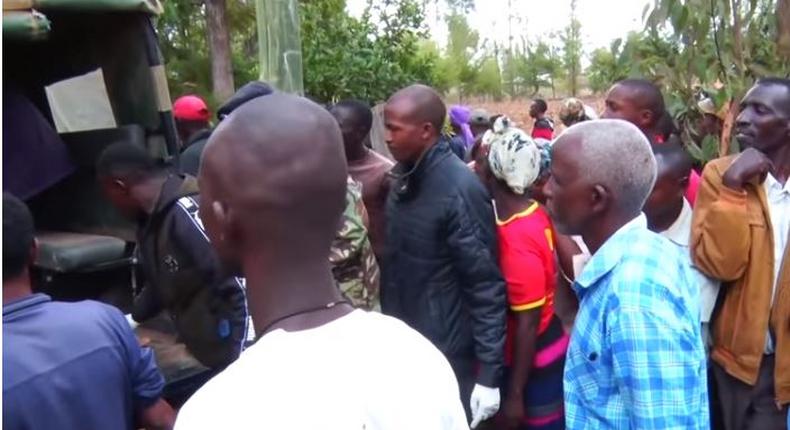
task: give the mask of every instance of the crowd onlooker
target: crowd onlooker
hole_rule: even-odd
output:
[[[568,338],[554,310],[554,300],[557,277],[555,257],[555,233],[547,213],[530,192],[535,184],[540,181],[549,164],[548,154],[523,131],[513,126],[507,116],[497,119],[487,154],[476,167],[493,198],[499,245],[499,262],[507,287],[507,296],[509,305],[505,357],[506,372],[503,382],[503,401],[500,418],[502,428],[549,429],[564,429],[562,377]]]
[[[622,120],[599,120],[577,124],[563,133],[553,147],[551,178],[546,186],[547,206],[559,233],[582,236],[592,255],[573,285],[580,301],[566,360],[564,381],[566,425],[570,428],[664,428],[709,429],[707,381],[705,357],[700,331],[698,298],[688,286],[693,284],[693,275],[684,255],[667,241],[649,230],[641,209],[655,182],[656,164],[648,140],[638,128]]]
[[[34,290],[30,269],[38,252],[32,217],[24,202],[3,193],[3,426],[7,428],[152,429],[278,428],[583,429],[787,429],[790,387],[790,79],[760,79],[743,97],[733,133],[743,152],[708,162],[700,178],[682,138],[721,137],[726,112],[705,98],[695,106],[702,115],[694,133],[680,135],[658,86],[644,79],[625,79],[609,88],[602,119],[578,98],[564,99],[558,113],[566,129],[555,138],[546,100],[534,99],[528,110],[534,126],[528,134],[506,116],[458,105],[447,108],[438,92],[422,84],[403,88],[373,110],[365,101],[344,100],[324,108],[304,97],[282,94],[263,82],[249,82],[219,108],[214,130],[206,102],[191,94],[175,100],[173,111],[181,144],[181,166],[165,165],[139,144],[109,142],[96,163],[97,182],[110,202],[138,227],[135,254],[141,280],[132,308],[132,320],[170,319],[187,350],[206,368],[176,418],[162,377],[151,349],[139,345],[127,320],[117,309],[94,302],[58,303]]]
[[[531,105],[530,104],[529,113],[530,117],[534,119],[533,130],[532,128],[531,138],[542,138],[548,140],[553,140],[554,124],[550,117],[547,114],[548,106],[545,100],[541,99],[535,99]]]
[[[462,401],[474,425],[494,415],[500,404],[499,389],[503,364],[506,302],[505,287],[496,259],[496,237],[493,211],[488,193],[470,169],[459,159],[453,156],[447,144],[439,139],[446,112],[440,96],[431,88],[415,84],[397,92],[389,99],[384,111],[388,147],[398,162],[393,171],[395,178],[387,205],[387,238],[382,276],[382,308],[384,313],[401,319],[431,340],[448,358],[458,380]]]
[[[694,263],[705,273],[724,282],[713,322],[712,367],[716,394],[720,402],[724,429],[783,428],[787,406],[790,400],[790,255],[788,240],[790,233],[790,101],[790,79],[762,79],[752,87],[741,102],[741,110],[736,122],[735,135],[744,151],[738,155],[726,157],[708,163],[705,168],[697,206],[694,213],[691,244]]]

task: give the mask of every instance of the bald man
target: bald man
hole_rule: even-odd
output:
[[[458,399],[458,388],[447,360],[421,335],[394,318],[354,309],[337,290],[326,254],[335,235],[344,207],[347,176],[341,133],[333,117],[321,107],[305,99],[283,93],[248,101],[220,124],[206,146],[199,177],[202,201],[201,215],[216,251],[228,268],[246,277],[250,310],[259,328],[260,337],[241,357],[203,387],[180,409],[176,429],[238,429],[263,427],[275,429],[395,429],[418,428],[455,429],[467,428],[462,407]]]
[[[446,112],[444,103],[434,89],[416,84],[399,91],[390,98],[384,109],[387,145],[398,163],[393,170],[396,177],[387,204],[387,238],[382,276],[382,308],[385,313],[398,317],[425,335],[447,356],[458,378],[463,401],[472,420],[472,427],[496,413],[500,402],[499,389],[503,365],[506,308],[505,285],[497,263],[495,222],[489,194],[471,170],[452,153],[448,144],[440,135]]]
[[[705,354],[701,338],[697,300],[690,291],[693,277],[686,259],[669,241],[648,230],[642,207],[656,180],[656,163],[647,139],[637,127],[622,120],[601,120],[580,123],[566,130],[553,145],[552,174],[546,186],[547,206],[559,234],[582,236],[592,255],[573,284],[580,301],[566,358],[564,381],[566,425],[568,429],[608,428],[657,429],[709,429]]]

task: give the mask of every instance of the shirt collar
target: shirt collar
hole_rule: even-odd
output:
[[[575,285],[578,291],[579,288],[585,289],[591,286],[608,273],[617,265],[622,258],[624,253],[628,248],[627,241],[628,243],[630,233],[636,230],[647,230],[647,220],[645,214],[640,214],[615,232],[592,256],[579,277],[576,280]]]
[[[10,317],[17,313],[38,305],[51,301],[50,296],[42,293],[37,293],[13,301],[3,305],[3,319]]]
[[[780,195],[784,193],[790,194],[790,180],[786,181],[783,188],[782,184],[772,175],[773,174],[768,173],[764,182],[764,187],[767,195]]]
[[[693,211],[688,201],[684,198],[683,203],[683,207],[680,214],[673,224],[666,230],[660,233],[663,236],[679,246],[688,247],[690,240],[690,233]]]

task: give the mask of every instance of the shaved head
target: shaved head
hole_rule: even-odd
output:
[[[227,263],[239,263],[243,253],[267,251],[293,255],[305,259],[316,255],[325,261],[344,206],[347,172],[341,134],[338,125],[329,112],[307,99],[285,94],[274,94],[251,100],[240,107],[217,127],[206,146],[199,177],[202,198],[201,215],[214,245]]]
[[[396,92],[387,102],[384,109],[385,131],[385,140],[392,155],[398,162],[409,164],[416,162],[424,152],[438,141],[446,116],[446,108],[439,94],[430,87],[422,85],[412,85]]]
[[[652,146],[657,165],[657,178],[654,186],[642,210],[647,215],[649,227],[657,233],[667,229],[677,218],[683,209],[685,191],[688,185],[693,165],[693,160],[684,148],[678,142],[670,141],[665,143]]]
[[[652,133],[665,112],[665,106],[662,94],[659,88],[650,81],[642,79],[627,79],[618,82],[611,87],[606,97],[606,107],[602,118],[609,119],[621,119],[632,123],[647,133]]]
[[[674,141],[670,141],[662,144],[652,145],[658,168],[658,176],[670,175],[674,178],[681,179],[689,176],[693,166],[693,160],[686,150],[678,143]]]
[[[414,120],[420,122],[427,122],[432,124],[438,132],[440,132],[446,119],[446,107],[437,91],[428,86],[417,84],[405,88],[400,90],[391,96],[388,103],[407,103],[411,105],[412,109],[411,115]]]

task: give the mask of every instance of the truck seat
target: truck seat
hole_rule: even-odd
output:
[[[36,234],[39,246],[39,250],[35,265],[39,268],[54,272],[63,273],[78,271],[92,271],[127,260],[126,249],[126,242],[116,237],[88,234],[65,232],[41,231]]]

